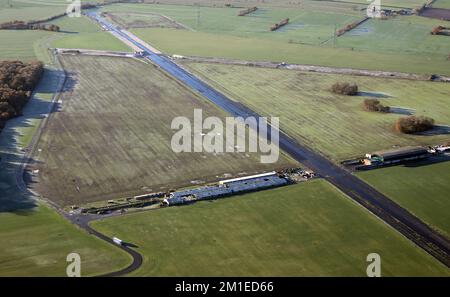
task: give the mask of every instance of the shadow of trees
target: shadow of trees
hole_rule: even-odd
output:
[[[35,139],[25,139],[28,137],[36,135],[39,130],[35,128],[35,125],[41,125],[39,121],[51,115],[50,114],[59,110],[57,104],[51,103],[51,98],[64,74],[61,70],[45,68],[44,75],[34,93],[24,108],[21,116],[9,120],[3,129],[0,133],[0,212],[12,212],[18,215],[25,215],[29,214],[31,210],[37,206],[36,200],[32,193],[26,190],[27,186],[37,181],[31,169],[40,162],[33,158],[24,159],[27,154],[29,154]],[[63,92],[71,92],[76,83],[76,79],[74,74],[68,74],[63,88]],[[21,170],[22,164],[26,159],[28,162],[27,167]]]

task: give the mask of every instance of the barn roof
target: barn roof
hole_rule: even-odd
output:
[[[398,149],[385,150],[379,151],[372,153],[372,156],[375,155],[382,157],[385,160],[393,159],[410,157],[425,154],[429,151],[426,148],[418,146],[406,146],[408,147],[396,148]]]

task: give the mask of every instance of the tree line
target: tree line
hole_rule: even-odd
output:
[[[38,61],[27,63],[20,61],[0,61],[0,129],[2,129],[8,119],[21,115],[23,108],[29,99],[33,91],[43,74],[44,70],[43,64]]]

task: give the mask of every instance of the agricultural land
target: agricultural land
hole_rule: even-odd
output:
[[[0,60],[41,61],[45,67],[42,78],[22,110],[6,122],[0,133],[0,276],[66,276],[67,254],[74,253],[81,255],[81,276],[367,276],[367,254],[378,253],[382,260],[382,276],[450,276],[449,151],[438,155],[435,149],[450,146],[450,35],[431,34],[436,27],[450,28],[450,20],[438,16],[450,14],[450,0],[382,0],[383,18],[367,18],[367,0],[230,0],[161,0],[125,1],[94,0],[96,8],[83,9],[80,18],[64,15],[68,3],[64,0],[0,0],[0,24],[18,21],[56,25],[60,30],[0,29]],[[227,153],[189,152],[175,153],[171,146],[173,118],[184,117],[192,121],[195,109],[201,109],[204,118],[255,115],[280,118],[280,157],[275,164],[260,163],[261,152]],[[194,193],[170,205],[176,193],[205,186],[230,188],[224,180],[262,173],[261,181],[270,176],[287,182],[278,188],[215,197],[203,202]],[[366,172],[342,165],[342,161],[365,162],[369,152],[420,146],[430,158],[370,167]],[[433,128],[423,133],[404,134],[395,129],[398,119],[409,116],[424,116],[433,119]],[[331,91],[335,83],[356,84],[356,96],[339,95]],[[366,111],[364,101],[375,98],[387,112]],[[139,199],[145,202],[138,207],[112,208]],[[287,172],[300,170],[308,176],[292,180]],[[258,7],[241,17],[238,12]],[[0,97],[7,91],[0,87]]]

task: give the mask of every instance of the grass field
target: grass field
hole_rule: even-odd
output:
[[[38,146],[42,151],[37,154],[40,183],[34,184],[38,192],[62,205],[124,197],[130,194],[141,193],[145,190],[156,191],[184,185],[190,185],[195,182],[216,180],[225,174],[250,173],[295,164],[282,156],[277,164],[261,164],[257,154],[238,153],[228,154],[198,153],[174,153],[171,148],[171,138],[175,132],[170,128],[172,120],[178,116],[185,116],[192,120],[195,107],[203,110],[203,117],[214,115],[222,118],[227,115],[206,100],[195,95],[151,65],[134,59],[78,56],[63,56],[63,63],[72,76],[71,89],[66,91],[62,98],[62,110],[53,114]]]
[[[63,48],[78,48],[100,50],[125,51],[131,51],[131,49],[122,42],[109,33],[101,30],[100,27],[86,17],[74,18],[65,17],[52,22],[53,23],[60,26],[62,33],[59,33],[60,37],[52,42],[52,47]]]
[[[177,5],[137,5],[125,4],[106,6],[102,10],[112,12],[150,12],[164,14],[185,25],[192,30],[180,30],[164,28],[135,28],[131,31],[165,53],[198,56],[211,56],[250,60],[264,60],[343,67],[423,73],[435,73],[450,74],[447,50],[450,46],[450,40],[444,36],[432,36],[428,33],[439,21],[416,17],[400,17],[385,21],[370,20],[362,28],[333,40],[334,27],[339,28],[364,16],[363,5],[332,2],[307,1],[304,6],[289,8],[284,7],[262,6],[260,10],[246,17],[235,16],[238,9],[228,8],[197,7]],[[270,32],[266,29],[272,24],[281,20],[283,16],[290,17],[292,23],[275,32]]]
[[[420,218],[437,229],[448,237],[450,236],[450,218],[448,214],[450,207],[450,199],[449,195],[450,189],[449,181],[450,177],[450,161],[444,163],[440,163],[415,167],[399,166],[359,173],[360,177]]]
[[[349,8],[341,11],[324,6],[320,10],[299,8],[295,9],[291,8],[261,8],[255,12],[245,17],[236,16],[241,8],[221,8],[186,6],[162,5],[122,5],[104,6],[103,11],[134,12],[149,12],[161,14],[183,24],[194,31],[222,35],[228,35],[247,38],[262,38],[285,43],[289,41],[294,42],[310,44],[319,44],[331,38],[334,32],[335,26],[340,27],[352,22],[361,18],[361,12],[353,10]],[[272,33],[269,29],[273,24],[278,22],[288,17],[290,21],[288,25]]]
[[[439,8],[450,9],[450,1],[448,0],[436,0],[434,4],[433,2],[433,8]]]
[[[343,47],[347,47],[370,51],[384,51],[401,52],[407,54],[427,55],[431,56],[435,55],[444,58],[448,56],[450,52],[450,38],[446,36],[430,34],[431,30],[438,25],[450,27],[450,22],[445,21],[414,16],[400,16],[395,18],[384,20],[372,19],[362,24],[356,29],[349,32],[338,39],[338,46]]]
[[[386,114],[365,112],[362,107],[363,100],[372,96],[387,96],[379,99],[382,103],[390,106],[411,109],[416,115],[426,115],[435,119],[437,125],[450,126],[450,110],[448,106],[450,102],[450,85],[442,83],[422,82],[405,80],[325,74],[304,73],[295,71],[252,67],[197,63],[185,64],[196,73],[227,93],[233,98],[245,104],[261,114],[280,117],[281,128],[300,141],[320,151],[335,160],[342,160],[350,157],[361,156],[368,152],[389,148],[395,145],[425,145],[445,142],[450,139],[449,134],[442,134],[425,136],[400,134],[394,131],[393,127],[396,120],[403,115],[392,113]],[[329,91],[332,85],[338,81],[356,82],[365,95],[352,97],[336,95]]]
[[[52,59],[47,49],[52,47],[65,48],[78,48],[102,50],[130,51],[130,48],[117,39],[108,32],[100,31],[102,29],[85,17],[77,18],[64,17],[51,22],[61,27],[61,32],[54,32],[30,30],[0,30],[0,38],[2,41],[0,44],[0,59],[10,59],[30,60],[37,59],[42,61],[47,64],[52,64]]]
[[[421,5],[425,4],[426,1],[420,0],[382,0],[382,7],[387,7],[408,8],[416,8],[421,6]],[[368,6],[369,2],[365,0],[334,0],[336,2],[350,3],[364,4]],[[319,1],[323,1],[321,0],[316,0]],[[325,1],[326,3],[326,0],[322,0]]]
[[[448,275],[448,270],[424,252],[410,243],[398,233],[362,209],[325,181],[317,180],[302,184],[209,202],[197,203],[193,205],[164,209],[93,222],[93,227],[111,236],[116,236],[134,243],[144,256],[144,265],[133,274],[143,276],[294,276],[364,276],[367,264],[365,260],[368,253],[375,252],[379,253],[382,259],[382,276],[419,275]]]
[[[15,0],[11,1],[5,0],[0,0],[0,23],[16,20],[26,21],[44,19],[64,12],[67,4],[65,4],[63,0],[53,3],[53,5],[46,5],[41,2],[37,1],[21,1]],[[8,6],[8,2],[12,2],[12,7]]]
[[[131,257],[117,248],[78,229],[62,218],[52,210],[42,205],[32,210],[20,211],[9,213],[0,213],[0,270],[0,276],[66,276],[66,257],[69,253],[76,252],[81,256],[81,276],[97,275],[118,270],[125,267],[131,263]]]

